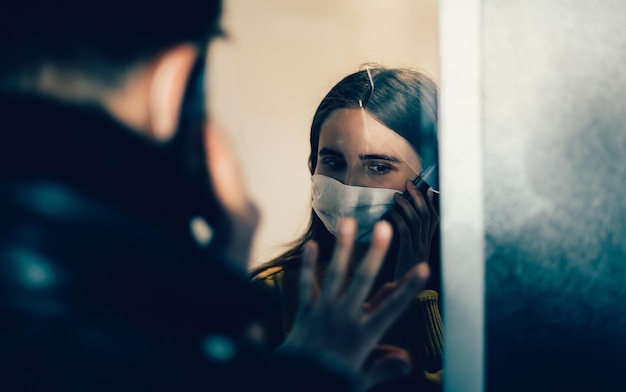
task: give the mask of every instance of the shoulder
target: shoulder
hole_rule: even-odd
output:
[[[299,276],[301,261],[299,255],[289,254],[280,257],[272,261],[267,262],[251,270],[250,275],[252,282],[286,279],[291,279],[292,276]]]
[[[271,265],[253,272],[251,275],[251,281],[254,286],[262,286],[275,289],[281,292],[291,292],[297,289],[300,273],[299,263],[287,263],[287,265]]]
[[[263,281],[280,279],[284,274],[284,266],[274,266],[270,267],[254,272],[252,278],[252,282],[256,282]]]

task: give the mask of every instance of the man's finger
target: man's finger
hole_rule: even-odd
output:
[[[356,271],[345,297],[346,305],[349,309],[360,311],[367,295],[368,294],[381,267],[387,251],[392,239],[393,231],[390,224],[385,221],[380,221],[374,227],[371,245],[367,253],[361,262]]]
[[[371,312],[375,310],[380,304],[396,290],[398,286],[398,282],[388,282],[381,287],[367,302],[367,312]]]
[[[315,272],[318,249],[317,243],[313,241],[308,241],[305,245],[303,251],[301,272],[300,275],[299,298],[299,311],[303,312],[311,308],[315,302],[317,281]]]
[[[422,262],[408,272],[405,276],[399,283],[397,289],[369,315],[369,318],[366,323],[366,328],[371,333],[376,335],[381,334],[391,325],[423,288],[429,276],[429,268],[427,263]]]
[[[398,347],[378,345],[373,350],[364,366],[363,373],[363,386],[366,391],[381,382],[406,375],[411,371],[411,361],[408,352],[404,349]]]
[[[350,218],[344,218],[339,221],[338,235],[333,253],[324,281],[322,290],[320,296],[320,301],[327,304],[335,301],[339,292],[343,285],[356,233],[356,223],[354,219]]]

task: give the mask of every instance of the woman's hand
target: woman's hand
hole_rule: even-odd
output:
[[[398,236],[398,246],[394,277],[395,281],[399,279],[416,265],[422,262],[428,263],[432,240],[439,222],[439,216],[433,202],[433,188],[428,189],[426,199],[411,181],[407,181],[406,190],[411,199],[404,194],[397,193],[394,197],[397,204],[389,212],[388,219],[394,227]]]
[[[338,366],[346,367],[356,374],[364,368],[364,363],[385,331],[405,309],[423,287],[428,277],[429,270],[427,264],[422,264],[410,270],[391,290],[387,288],[383,294],[374,296],[377,300],[366,304],[366,300],[382,263],[392,238],[392,228],[388,222],[380,222],[375,226],[371,245],[368,251],[357,267],[355,274],[350,282],[346,283],[346,274],[356,231],[356,225],[353,219],[345,219],[340,222],[338,239],[321,290],[317,284],[316,273],[317,245],[312,241],[307,244],[304,251],[300,283],[299,306],[293,329],[279,350],[296,350],[318,356],[328,360],[335,360]],[[380,373],[384,366],[377,366],[375,378],[369,374],[363,375],[362,381],[383,379],[385,375]],[[398,360],[397,354],[393,359]]]

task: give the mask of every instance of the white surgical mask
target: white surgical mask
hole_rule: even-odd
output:
[[[378,221],[390,210],[394,203],[393,195],[401,192],[393,189],[352,186],[346,185],[332,178],[315,173],[312,177],[312,207],[329,232],[337,236],[337,225],[341,217],[351,217],[356,219],[357,227],[356,242],[366,242],[370,240],[374,224]]]

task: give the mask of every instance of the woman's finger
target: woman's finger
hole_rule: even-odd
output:
[[[387,251],[392,239],[393,231],[391,225],[385,221],[379,221],[374,227],[371,245],[362,261],[357,268],[354,276],[344,298],[346,308],[357,312],[361,312],[363,303],[367,296],[381,267]]]
[[[404,217],[394,209],[389,212],[389,219],[392,223],[397,234],[396,237],[398,241],[396,246],[397,250],[395,253],[395,264],[394,281],[399,279],[418,262],[421,257],[413,252],[416,249],[421,249],[421,245],[418,239],[413,237],[421,233],[421,226],[410,228],[407,224]]]
[[[419,212],[421,216],[428,216],[430,212],[426,203],[424,195],[418,189],[413,182],[407,181],[406,185],[407,191],[411,198],[415,209]]]
[[[426,199],[427,205],[430,212],[430,234],[431,238],[439,222],[439,215],[435,206],[434,201],[434,197],[435,197],[433,188],[429,188],[427,193],[428,197]]]
[[[399,193],[398,193],[393,196],[397,206],[396,208],[401,214],[404,218],[408,227],[413,228],[419,228],[421,233],[423,226],[423,220],[407,197]],[[413,233],[416,240],[421,240],[417,233]]]
[[[420,219],[420,223],[423,230],[422,229],[420,240],[424,240],[424,236],[427,236],[431,229],[431,212],[428,206],[424,196],[417,188],[413,182],[407,180],[407,186],[406,184],[407,191],[412,201],[411,205],[414,208]]]
[[[334,303],[345,280],[345,276],[354,242],[356,231],[356,223],[354,219],[350,218],[342,218],[339,223],[338,230],[338,236],[336,240],[335,246],[324,281],[322,291],[320,295],[320,302],[327,304]]]
[[[412,247],[413,241],[413,234],[417,236],[421,236],[422,229],[421,225],[413,226],[407,223],[403,215],[394,208],[388,212],[389,219],[397,233],[401,241],[402,241]]]

